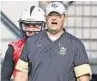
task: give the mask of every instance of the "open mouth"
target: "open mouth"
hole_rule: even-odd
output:
[[[51,22],[51,24],[56,25],[57,25],[57,22]]]

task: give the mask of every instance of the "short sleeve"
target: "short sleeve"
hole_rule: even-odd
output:
[[[75,43],[75,49],[76,47],[75,51],[76,50],[75,54],[74,63],[75,66],[74,69],[76,76],[77,77],[87,74],[90,74],[91,76],[91,71],[89,63],[88,56],[86,52],[85,48],[82,42],[80,41]]]
[[[75,46],[75,57],[74,62],[76,67],[77,66],[82,64],[86,64],[89,63],[88,57],[84,46],[81,42],[77,42]]]

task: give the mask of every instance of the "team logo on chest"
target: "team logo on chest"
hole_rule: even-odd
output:
[[[61,47],[59,49],[59,54],[62,55],[66,55],[67,54],[66,49],[67,48]]]

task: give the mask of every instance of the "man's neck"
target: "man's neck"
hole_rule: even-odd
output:
[[[59,37],[60,39],[60,37],[64,32],[63,28],[62,30],[61,30],[57,32],[52,32],[54,33],[47,31],[47,33],[48,37],[52,40],[53,39],[57,40]]]

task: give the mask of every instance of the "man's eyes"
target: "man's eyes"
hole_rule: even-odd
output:
[[[53,17],[51,16],[60,17],[62,16],[59,14],[49,14],[49,16]]]

